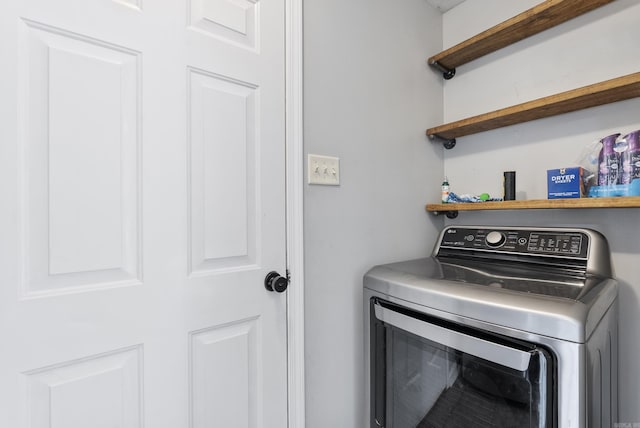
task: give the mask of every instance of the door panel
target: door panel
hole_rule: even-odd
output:
[[[106,427],[120,426],[126,428],[137,428],[142,426],[141,399],[141,381],[140,376],[141,356],[140,347],[134,347],[130,349],[120,350],[26,373],[28,385],[28,393],[31,397],[29,412],[32,427],[37,428],[63,427],[67,428]]]
[[[0,200],[0,337],[4,345],[0,360],[0,426],[16,428],[113,428],[248,427],[281,428],[286,426],[286,296],[264,290],[263,279],[269,270],[285,271],[284,172],[284,0],[160,0],[146,3],[136,0],[13,0],[0,3],[0,64],[5,71],[0,82]]]
[[[24,194],[28,252],[25,262],[25,296],[33,296],[45,292],[51,294],[66,292],[71,288],[103,286],[124,281],[138,283],[139,263],[139,180],[138,155],[140,142],[138,136],[138,86],[139,54],[57,28],[23,19],[19,22],[22,44],[20,69],[25,108],[22,126],[24,133]]]
[[[251,49],[257,49],[259,16],[259,6],[256,0],[193,0],[189,1],[190,11],[189,23],[193,28],[220,39]]]
[[[257,346],[258,323],[256,317],[228,325],[191,333],[191,374],[191,415],[194,428],[206,428],[214,426],[245,427],[258,426],[257,402],[259,397],[251,391],[256,391],[258,369]]]
[[[190,193],[191,263],[192,273],[233,268],[246,268],[256,264],[257,236],[259,225],[256,213],[257,202],[255,166],[258,125],[256,107],[259,100],[258,88],[250,84],[192,69],[189,73],[190,118],[189,123],[189,165],[191,170]],[[234,191],[229,193],[229,183],[233,183]]]

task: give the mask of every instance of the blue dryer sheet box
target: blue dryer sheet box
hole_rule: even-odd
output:
[[[583,174],[583,169],[580,167],[572,167],[568,168],[564,168],[547,170],[547,179],[548,199],[579,198],[584,196],[584,187],[582,178]]]

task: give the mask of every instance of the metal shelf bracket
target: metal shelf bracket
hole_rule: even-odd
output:
[[[450,219],[454,219],[458,217],[459,212],[456,210],[452,210],[450,211],[432,211],[432,213],[436,216],[443,214],[448,218]]]
[[[436,134],[432,134],[428,136],[430,139],[435,140],[442,142],[444,148],[448,150],[454,148],[456,144],[456,140],[455,138],[451,139],[444,138]]]
[[[445,80],[449,80],[453,78],[454,77],[456,73],[456,69],[454,68],[449,68],[445,67],[438,62],[439,61],[435,61],[430,63],[431,66],[442,72],[443,77]]]

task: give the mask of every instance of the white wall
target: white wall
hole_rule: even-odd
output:
[[[429,142],[425,135],[427,125],[442,121],[442,80],[427,67],[426,58],[442,48],[442,16],[423,0],[404,0],[400,3],[389,0],[304,0],[304,71],[305,149],[307,153],[337,156],[341,159],[341,185],[337,187],[307,186],[305,190],[305,323],[307,428],[351,428],[364,426],[362,278],[367,269],[376,264],[423,256],[429,253],[443,221],[425,213],[424,204],[438,198],[443,169],[442,148]]]
[[[592,12],[459,68],[454,79],[445,83],[444,114],[447,122],[612,78],[640,71],[640,56],[638,52],[638,23],[640,19],[640,3],[635,0],[619,0]],[[445,169],[453,192],[466,193],[488,192],[501,197],[502,171],[517,170],[517,199],[546,199],[546,169],[574,165],[584,145],[609,134],[640,129],[640,98],[617,103],[460,138],[456,147],[445,153]],[[591,227],[604,233],[608,237],[613,253],[615,270],[620,283],[620,422],[640,422],[640,407],[636,404],[640,392],[640,310],[640,214],[637,209],[601,210],[557,210],[549,211],[461,213],[455,223],[471,224],[536,225],[574,225]],[[443,15],[443,39],[446,48],[536,4],[540,0],[469,0]]]

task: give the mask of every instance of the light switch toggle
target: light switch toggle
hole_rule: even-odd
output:
[[[308,184],[329,185],[334,185],[336,186],[340,184],[340,179],[339,158],[335,157],[310,154],[308,156]]]

